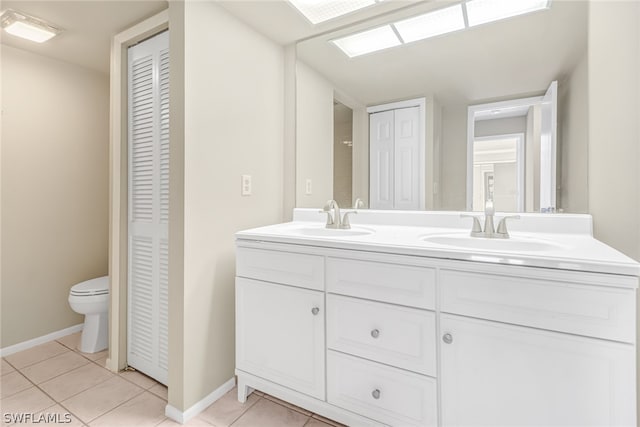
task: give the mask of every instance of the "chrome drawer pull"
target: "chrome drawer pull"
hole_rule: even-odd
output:
[[[379,389],[375,389],[372,393],[372,397],[375,399],[379,399],[381,393]]]
[[[453,342],[453,338],[451,334],[449,333],[445,333],[442,338],[445,344],[450,344]]]
[[[317,315],[319,312],[320,311],[318,307],[313,307],[311,311],[313,315]]]
[[[375,329],[371,331],[371,336],[374,338],[378,338],[380,334],[380,331],[377,329]]]

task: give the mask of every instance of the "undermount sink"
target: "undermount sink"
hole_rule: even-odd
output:
[[[292,228],[290,231],[296,234],[315,237],[336,237],[359,236],[373,234],[375,230],[362,227],[353,227],[349,229],[334,229],[322,227],[313,227],[308,227]]]
[[[536,252],[554,250],[565,249],[565,247],[557,243],[545,240],[520,236],[516,237],[512,236],[506,239],[494,238],[471,237],[469,234],[458,234],[437,234],[421,236],[421,240],[435,245],[469,249],[489,250],[498,251],[534,251]]]

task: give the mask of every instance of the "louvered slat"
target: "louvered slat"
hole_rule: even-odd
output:
[[[168,241],[164,239],[160,243],[160,264],[159,297],[160,308],[159,313],[159,345],[158,354],[159,360],[158,362],[160,367],[168,370],[168,355],[169,351],[168,344],[168,303],[169,299],[168,262],[169,250]]]
[[[131,272],[129,284],[129,303],[130,307],[129,314],[129,332],[130,336],[129,343],[129,352],[149,362],[154,358],[150,346],[153,333],[153,314],[149,303],[153,294],[153,243],[151,238],[133,237],[131,241],[130,249],[131,267]]]
[[[160,77],[160,223],[168,223],[169,219],[169,52],[167,48],[160,53],[160,69],[159,73]]]

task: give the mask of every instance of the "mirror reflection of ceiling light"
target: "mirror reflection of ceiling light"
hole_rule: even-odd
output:
[[[511,17],[535,11],[549,8],[551,1],[547,0],[471,0],[465,3],[468,20],[470,27]]]
[[[465,28],[464,16],[463,15],[462,5],[459,4],[454,6],[445,8],[397,22],[393,24],[405,43],[416,41],[463,29]]]
[[[309,20],[314,25],[361,9],[373,5],[381,0],[289,0],[289,2]]]
[[[331,42],[340,48],[350,58],[420,40],[465,29],[474,26],[540,10],[550,8],[552,0],[466,0],[456,5],[436,10],[373,29],[331,40]],[[322,2],[322,0],[288,0],[292,2],[297,1]],[[465,10],[467,18],[467,23],[464,16]]]
[[[346,54],[350,57],[353,57],[395,46],[402,44],[396,33],[390,25],[386,25],[359,33],[354,34],[338,39],[331,41],[336,45]]]
[[[0,26],[9,34],[36,42],[41,43],[50,39],[63,31],[38,18],[19,12],[7,8],[0,17]]]

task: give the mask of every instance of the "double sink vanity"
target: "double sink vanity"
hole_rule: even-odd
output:
[[[590,425],[636,425],[636,295],[640,264],[593,238],[590,215],[523,214],[509,223],[509,238],[470,237],[472,221],[456,212],[406,212],[361,210],[351,217],[351,228],[328,227],[325,214],[315,209],[295,209],[293,222],[237,232],[236,313],[236,372],[238,379],[238,399],[243,403],[254,388],[347,425],[435,426]]]

